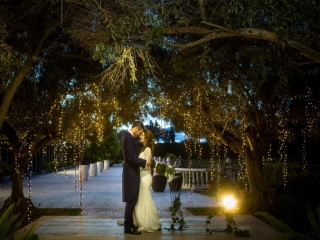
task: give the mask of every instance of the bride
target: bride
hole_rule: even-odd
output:
[[[150,232],[154,232],[160,230],[162,225],[159,219],[159,216],[155,205],[153,201],[150,189],[152,182],[152,178],[150,168],[146,167],[147,168],[140,168],[140,187],[138,199],[133,215],[134,221],[134,225],[139,227],[138,231]],[[153,142],[154,138],[153,133],[149,130],[145,130],[140,136],[140,141],[143,145],[142,151],[139,156],[139,158],[146,159],[152,159],[152,154],[154,150],[154,146]]]

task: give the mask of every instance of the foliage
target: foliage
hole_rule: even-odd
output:
[[[21,218],[19,222],[18,220],[17,222],[19,214],[14,215],[13,213],[15,208],[19,205],[19,201],[15,206],[15,204],[11,204],[1,216],[0,219],[0,239],[14,239],[13,235],[20,227],[22,222]],[[34,234],[34,232],[36,228],[36,224],[32,224],[32,225],[24,234],[22,240],[38,240],[39,238],[38,234]]]
[[[295,53],[286,48],[258,40],[246,39],[245,42],[229,39],[225,41],[217,41],[215,45],[210,43],[184,51],[176,52],[169,49],[164,50],[157,47],[156,51],[164,75],[168,76],[165,81],[157,77],[158,94],[168,102],[164,111],[166,116],[171,119],[176,129],[185,131],[188,139],[186,143],[190,152],[201,148],[196,148],[199,139],[203,137],[213,146],[224,145],[241,156],[242,161],[246,163],[246,169],[251,169],[247,174],[249,187],[254,192],[262,188],[266,195],[270,195],[263,178],[262,160],[272,142],[276,140],[280,141],[288,136],[292,139],[306,129],[306,122],[312,123],[309,128],[316,132],[319,119],[315,106],[319,105],[320,99],[316,93],[320,88],[318,80],[319,74],[313,65],[297,67],[295,63],[289,60],[296,57]],[[263,204],[260,200],[256,201],[256,208],[271,206],[275,207],[277,194],[262,199],[268,202]],[[205,52],[206,62],[200,62],[199,55]],[[313,117],[312,121],[306,119],[306,111]],[[157,106],[160,102],[156,101],[152,105]],[[165,63],[174,62],[171,66]],[[197,150],[198,156],[202,150]],[[178,66],[182,71],[176,70]]]
[[[266,189],[262,175],[262,158],[271,141],[306,132],[316,132],[318,111],[314,106],[318,106],[319,76],[319,24],[314,24],[319,17],[320,8],[317,1],[263,1],[235,0],[230,3],[216,0],[210,1],[192,1],[178,0],[165,4],[156,4],[152,1],[125,0],[115,1],[62,1],[43,1],[27,0],[23,1],[2,1],[0,5],[1,22],[0,33],[0,47],[6,59],[1,58],[0,77],[0,113],[1,139],[11,141],[4,147],[13,149],[22,173],[30,156],[47,143],[74,139],[89,134],[103,126],[120,126],[119,115],[123,123],[142,117],[150,107],[142,107],[141,102],[147,103],[150,97],[153,101],[153,114],[171,119],[176,129],[188,129],[187,135],[194,142],[204,136],[213,144],[222,143],[243,157],[252,169],[248,175],[248,181],[252,190]],[[136,39],[145,41],[149,51],[144,51],[131,47]],[[123,92],[110,92],[122,86],[127,97],[123,97]],[[136,85],[126,84],[130,78]],[[154,88],[153,96],[149,90],[149,85]],[[177,51],[174,47],[189,50]],[[158,65],[161,71],[155,72]],[[21,145],[26,146],[19,151]]]
[[[39,209],[38,215],[39,213],[39,217],[42,216],[80,216],[82,211],[81,208],[39,208],[38,211]]]
[[[7,164],[5,161],[1,161],[0,165],[1,163],[1,166],[0,167],[2,176],[11,176],[12,174],[12,169],[11,165]]]
[[[23,240],[38,240],[40,239],[37,233],[36,235],[34,232],[36,229],[36,224],[34,224],[36,223],[32,224],[30,228],[26,231],[22,239]]]
[[[102,140],[103,141],[99,141],[97,137],[97,133],[95,132],[89,136],[88,137],[89,141],[86,145],[87,157],[89,158],[91,163],[93,163],[104,160],[110,160],[116,157],[120,152],[120,144],[118,138],[117,140],[117,135],[114,131],[108,132],[106,131]]]
[[[211,213],[210,213],[207,218],[206,221],[206,231],[209,232],[210,231],[209,226],[210,223],[211,225],[211,219],[213,218],[213,214]]]
[[[259,212],[255,213],[256,216],[260,216],[266,218],[270,224],[272,228],[281,234],[281,235],[274,239],[293,239],[310,240],[312,239],[308,236],[298,233],[293,230],[286,224],[280,221],[271,215],[265,212]]]
[[[302,164],[294,163],[287,163],[287,171],[286,188],[284,188],[283,169],[283,163],[266,163],[263,168],[264,170],[264,178],[266,182],[269,187],[276,188],[280,192],[292,195],[292,194],[297,195],[303,195],[312,196],[317,194],[312,183],[320,181],[320,172],[316,169],[308,168],[304,170],[304,166]]]
[[[173,194],[173,192],[170,192],[171,200],[171,205],[168,209],[171,213],[172,222],[170,228],[167,229],[170,230],[176,230],[174,226],[176,222],[177,223],[179,224],[178,230],[184,230],[186,222],[185,222],[183,217],[183,213],[181,209],[180,192],[178,193]]]
[[[103,141],[101,145],[103,149],[106,153],[107,154],[109,154],[112,159],[116,157],[120,152],[121,146],[120,147],[120,143],[117,139],[116,134],[114,131],[111,131],[107,136],[104,141]]]
[[[240,233],[241,231],[241,230],[237,228],[237,227],[236,223],[234,219],[234,215],[231,211],[227,211],[227,210],[222,208],[222,214],[226,217],[225,219],[227,227],[224,231],[227,232],[232,232],[233,230],[234,229],[239,231]],[[213,215],[214,214],[210,213],[206,220],[206,231],[211,234],[216,230],[210,230],[208,227],[208,225],[212,222],[210,221],[213,217]]]
[[[156,164],[156,173],[158,174],[165,175],[167,166],[166,164],[159,162]]]
[[[310,207],[307,212],[307,215],[310,223],[313,229],[314,233],[314,239],[318,239],[319,240],[320,238],[320,221],[319,223],[320,219],[318,214],[318,220],[316,219],[314,214],[310,209]]]
[[[4,239],[7,237],[10,239],[13,235],[19,228],[21,224],[21,220],[18,222],[16,222],[16,221],[18,217],[18,213],[17,215],[13,215],[14,210],[15,206],[13,203],[4,213],[1,217],[0,220],[0,239]]]
[[[156,119],[154,123],[151,119],[148,125],[145,125],[145,128],[151,131],[152,131],[153,134],[156,141],[157,142],[159,142],[160,138],[160,134],[161,130],[160,126],[157,120]]]
[[[176,155],[171,153],[167,153],[166,156],[170,158],[171,162],[174,163],[176,161],[177,157]]]
[[[175,163],[173,166],[169,166],[166,164],[165,163],[166,168],[165,170],[165,174],[168,179],[173,178],[175,173],[175,165],[176,167]]]

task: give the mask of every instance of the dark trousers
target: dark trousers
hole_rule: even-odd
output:
[[[125,209],[125,214],[124,229],[128,229],[132,227],[133,227],[133,214],[135,207],[136,204],[138,199],[138,193],[130,202],[126,202]]]

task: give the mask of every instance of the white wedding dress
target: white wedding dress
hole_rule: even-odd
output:
[[[157,232],[162,225],[159,219],[159,215],[151,195],[151,190],[150,190],[152,182],[152,178],[149,167],[145,168],[140,168],[140,187],[138,199],[134,212],[133,216],[134,220],[134,225],[139,226],[138,231],[149,232]],[[146,159],[151,159],[151,152],[150,148],[146,148],[145,151],[140,153],[139,158]]]

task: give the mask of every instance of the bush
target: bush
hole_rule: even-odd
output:
[[[169,165],[164,164],[166,168],[165,173],[166,177],[168,178],[172,178],[174,176],[175,172],[175,165],[174,165],[171,167],[167,166]]]
[[[14,239],[13,235],[19,228],[22,222],[21,220],[17,221],[19,216],[17,213],[16,215],[12,212],[14,212],[16,205],[12,203],[7,210],[1,215],[0,220],[0,239]],[[26,231],[22,239],[29,240],[38,240],[39,236],[38,235],[34,233],[36,226],[34,223],[29,229],[30,230]],[[18,205],[21,203],[19,202],[16,204]]]
[[[11,176],[12,174],[12,169],[11,165],[7,164],[4,160],[3,162],[2,160],[0,168],[1,170],[1,175],[4,176]]]
[[[314,170],[310,169],[306,171],[303,169],[303,165],[295,163],[287,163],[287,181],[286,188],[284,188],[283,165],[282,163],[274,163],[272,164],[264,164],[264,174],[265,180],[268,186],[272,188],[276,188],[279,192],[287,194],[295,195],[299,194],[300,195],[311,195],[318,194],[313,183],[320,182],[320,170]]]
[[[164,175],[166,172],[166,166],[167,168],[166,164],[161,163],[157,163],[156,168],[156,173],[159,174]]]

